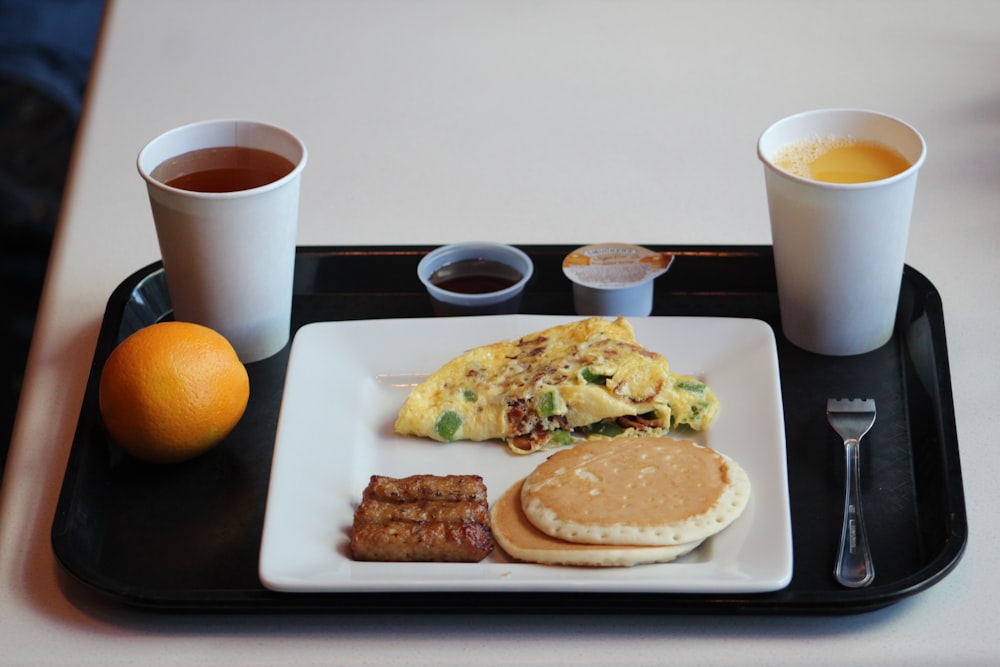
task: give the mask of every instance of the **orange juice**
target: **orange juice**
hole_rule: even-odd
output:
[[[835,183],[857,183],[881,180],[897,175],[910,167],[912,163],[897,151],[883,144],[871,141],[846,138],[829,138],[808,140],[789,145],[780,150],[773,161],[778,167],[795,175],[814,180]]]

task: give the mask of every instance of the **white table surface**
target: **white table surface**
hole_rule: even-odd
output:
[[[1000,551],[1000,519],[995,512],[998,466],[996,390],[1000,227],[1000,3],[879,1],[513,1],[121,0],[110,2],[53,255],[0,501],[0,664],[283,664],[449,665],[618,664],[984,664],[998,660],[996,552]],[[298,132],[311,149],[302,189],[300,244],[399,244],[481,239],[520,243],[567,243],[618,240],[641,243],[753,244],[770,242],[761,168],[754,153],[756,137],[770,122],[795,111],[827,106],[869,107],[903,117],[923,132],[930,150],[920,178],[907,261],[933,281],[943,297],[971,538],[962,563],[939,584],[886,610],[844,617],[416,616],[157,614],[123,608],[81,590],[60,573],[49,544],[49,530],[106,300],[117,283],[159,256],[147,201],[133,161],[144,141],[173,126],[202,118],[240,116],[272,121]]]

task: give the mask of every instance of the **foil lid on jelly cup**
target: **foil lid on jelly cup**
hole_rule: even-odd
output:
[[[574,283],[574,300],[577,313],[583,315],[648,315],[652,309],[653,279],[667,271],[675,257],[671,254],[652,251],[640,246],[618,243],[604,243],[579,247],[563,259],[563,273]]]

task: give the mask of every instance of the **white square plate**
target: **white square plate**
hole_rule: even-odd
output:
[[[300,592],[473,591],[760,592],[784,588],[792,575],[792,546],[782,406],[774,334],[768,325],[756,319],[669,317],[631,318],[639,343],[666,356],[673,370],[698,377],[713,387],[722,407],[709,431],[691,437],[730,456],[746,469],[753,491],[746,511],[734,524],[676,562],[623,568],[587,568],[547,566],[510,561],[499,549],[480,563],[377,563],[352,561],[348,547],[354,509],[372,473],[400,477],[415,474],[478,474],[484,478],[491,502],[536,467],[547,454],[513,455],[502,442],[439,442],[395,435],[393,422],[411,387],[452,358],[473,347],[512,338],[577,319],[558,316],[511,315],[506,316],[325,322],[302,326],[293,341],[276,438],[259,563],[260,579],[270,590]]]

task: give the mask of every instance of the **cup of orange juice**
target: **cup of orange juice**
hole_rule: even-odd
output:
[[[840,356],[860,354],[880,348],[891,338],[894,327],[918,172],[924,161],[927,146],[919,132],[901,120],[878,112],[854,109],[823,109],[796,114],[778,121],[761,133],[756,150],[763,164],[775,262],[782,331],[792,343],[813,353]]]

